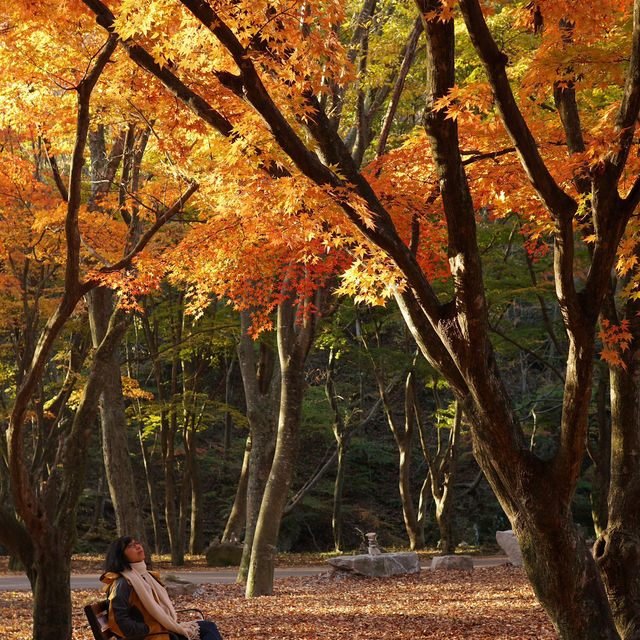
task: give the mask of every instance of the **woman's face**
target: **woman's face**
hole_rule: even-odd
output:
[[[143,546],[138,542],[135,539],[130,541],[126,548],[124,552],[125,556],[130,563],[141,562],[145,560],[145,554]]]

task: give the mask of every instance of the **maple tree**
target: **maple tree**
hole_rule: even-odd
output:
[[[208,224],[193,224],[171,261],[175,277],[191,284],[195,309],[212,289],[238,301],[248,297],[269,311],[279,306],[292,329],[294,299],[307,307],[311,291],[339,265],[347,269],[342,291],[379,304],[394,296],[423,354],[451,386],[470,423],[476,456],[517,533],[533,587],[563,638],[637,638],[635,541],[625,532],[637,530],[639,515],[636,496],[638,423],[634,416],[633,347],[628,335],[636,335],[636,208],[639,200],[638,161],[631,152],[640,101],[637,73],[640,36],[640,3],[609,1],[578,9],[571,2],[495,3],[495,17],[475,0],[415,2],[419,15],[405,14],[406,51],[395,59],[410,60],[413,39],[426,45],[424,130],[404,133],[404,143],[386,154],[383,137],[374,163],[360,169],[385,99],[399,99],[400,93],[377,93],[376,76],[364,85],[373,38],[389,39],[384,29],[373,29],[374,1],[359,6],[352,48],[340,46],[338,25],[345,21],[340,3],[218,2],[163,0],[141,8],[134,1],[73,3],[74,32],[98,47],[92,13],[133,62],[157,80],[131,85],[132,67],[120,52],[105,104],[122,105],[123,95],[144,95],[158,121],[169,125],[158,145],[201,184],[196,206]],[[519,215],[532,257],[553,248],[556,295],[568,341],[564,402],[557,446],[551,459],[532,454],[497,366],[491,339],[476,222],[479,210],[489,217]],[[598,568],[573,524],[570,506],[585,450],[597,323],[601,313],[610,324],[603,326],[612,373],[613,440],[609,523],[594,549],[610,595],[608,602]],[[77,260],[79,164],[69,194],[67,232],[77,241],[67,245],[65,308],[55,327],[62,327],[79,297]],[[92,244],[115,264],[128,230],[116,217],[105,216]],[[454,26],[463,22],[482,66],[469,51],[457,67],[467,71],[455,86]],[[67,32],[68,18],[45,2],[35,18],[51,39]],[[10,435],[20,436],[20,420],[47,353],[35,351],[36,374],[28,371]],[[610,272],[615,265],[626,280],[626,326],[611,301]],[[41,43],[15,37],[51,78],[53,62],[45,54],[50,41],[38,32]],[[86,42],[64,47],[72,74],[87,67]],[[348,115],[349,98],[355,100],[353,134],[340,137],[335,109]],[[69,125],[68,105],[57,104],[54,90],[44,104]],[[515,24],[526,44],[519,49],[510,41],[495,39]],[[47,121],[45,108],[36,103],[26,117]],[[292,273],[300,292],[293,296],[281,295]],[[113,276],[103,282],[121,288],[135,283]],[[34,19],[31,3],[19,4],[26,22]],[[11,171],[33,172],[12,155]],[[301,394],[294,374],[282,390]],[[60,172],[50,160],[50,173],[60,192]],[[270,591],[268,561],[260,590]],[[14,477],[14,493],[19,496],[24,477]],[[433,285],[447,277],[444,293]],[[279,502],[285,492],[282,486],[274,491]],[[252,451],[266,451],[253,440]],[[176,100],[167,100],[161,83]],[[84,85],[76,77],[68,88]]]
[[[346,241],[361,234],[361,261],[355,272],[366,294],[394,295],[423,353],[451,385],[471,425],[475,454],[516,531],[535,591],[563,638],[635,638],[635,564],[617,576],[601,562],[612,603],[608,602],[596,564],[573,524],[569,507],[584,456],[597,323],[620,244],[637,205],[640,189],[633,179],[636,159],[630,154],[640,102],[637,68],[639,63],[640,4],[606,2],[586,10],[567,3],[536,2],[526,7],[507,3],[502,13],[523,25],[532,22],[542,35],[525,64],[532,71],[516,78],[520,97],[516,100],[505,56],[489,31],[484,10],[476,0],[460,0],[459,11],[484,70],[486,83],[463,90],[455,88],[454,2],[418,1],[427,52],[424,133],[411,141],[404,156],[421,186],[398,193],[398,184],[376,180],[386,172],[363,174],[327,117],[321,97],[330,85],[345,82],[339,55],[325,56],[340,17],[335,4],[214,3],[192,0],[156,4],[143,14],[131,2],[113,3],[112,9],[97,0],[84,0],[102,26],[116,34],[132,59],[162,81],[175,96],[237,148],[241,144],[266,176],[279,181],[293,174],[302,194],[321,188],[314,201],[335,203],[324,223],[338,234],[351,225]],[[568,340],[564,405],[557,448],[551,460],[540,460],[525,447],[523,432],[497,368],[491,345],[476,230],[476,207],[489,204],[497,212],[519,211],[527,224],[533,243],[545,234],[553,238],[555,286]],[[440,252],[418,250],[427,233],[439,228],[444,238],[451,277],[451,296],[439,299],[429,281]],[[622,535],[605,534],[596,546],[598,558],[618,555],[634,543],[624,536],[622,523],[634,523],[637,509],[627,504],[610,523]],[[589,266],[579,289],[575,277],[576,230],[590,246]],[[627,60],[598,67],[617,47],[631,52]],[[475,179],[483,160],[494,160],[501,170]],[[418,201],[427,207],[427,215],[410,215]],[[637,424],[622,436],[637,438]],[[635,448],[627,445],[619,451],[623,457]],[[492,135],[478,136],[477,125]]]
[[[117,287],[122,270],[129,272],[125,277],[145,289],[145,268],[137,261],[162,226],[179,212],[198,187],[168,178],[160,188],[160,200],[150,191],[140,198],[153,213],[143,224],[131,210],[127,220],[127,204],[110,194],[114,176],[100,175],[100,185],[88,189],[83,165],[91,125],[101,127],[111,118],[105,106],[96,124],[97,102],[118,109],[103,80],[106,68],[113,63],[117,41],[88,28],[90,24],[58,11],[59,24],[33,32],[25,18],[38,18],[20,5],[2,10],[3,36],[1,53],[6,69],[2,103],[9,105],[4,113],[2,158],[8,170],[3,176],[3,217],[12,232],[3,236],[3,268],[6,275],[17,269],[23,271],[24,280],[12,282],[15,295],[31,302],[31,318],[27,317],[25,349],[16,378],[15,393],[3,435],[5,439],[2,487],[11,486],[10,503],[1,510],[0,538],[23,563],[34,592],[33,636],[37,638],[71,638],[71,611],[68,588],[70,558],[76,537],[76,509],[85,485],[86,453],[103,385],[126,326],[123,308],[110,310],[96,336],[95,349],[83,382],[82,366],[87,353],[86,332],[68,331],[84,297],[106,282]],[[56,376],[48,376],[54,350],[66,330],[69,352],[61,387],[55,391]],[[124,219],[140,225],[140,232],[132,235]]]

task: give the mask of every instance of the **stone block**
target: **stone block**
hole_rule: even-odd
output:
[[[473,561],[470,555],[445,555],[443,556],[437,556],[432,559],[431,564],[431,570],[460,570],[469,571],[473,570]]]
[[[496,541],[508,557],[509,562],[513,565],[517,567],[523,566],[523,563],[521,551],[513,530],[496,531]]]
[[[175,574],[166,574],[161,576],[167,590],[168,594],[172,597],[184,595],[193,595],[198,588],[198,585]]]
[[[238,566],[242,557],[243,545],[238,543],[225,542],[223,543],[213,543],[204,552],[208,566],[213,567]]]
[[[329,558],[327,562],[335,569],[371,577],[388,577],[393,575],[418,573],[420,569],[418,555],[412,552],[399,552],[397,553],[383,553],[376,555],[365,554],[353,556],[341,556],[333,558]]]

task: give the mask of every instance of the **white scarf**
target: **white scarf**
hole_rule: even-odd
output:
[[[148,571],[145,562],[130,563],[131,569],[122,570],[122,574],[129,581],[148,613],[166,629],[181,634],[191,640],[196,640],[200,639],[198,622],[179,623],[175,610],[166,590]]]

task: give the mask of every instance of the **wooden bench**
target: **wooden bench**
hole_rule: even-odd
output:
[[[103,640],[120,639],[108,626],[108,614],[109,600],[102,600],[85,606],[84,611],[94,636],[95,640]],[[167,631],[152,633],[142,635],[128,636],[121,640],[143,640],[152,636],[163,635],[169,636],[170,640],[179,640],[179,636],[175,632]],[[176,612],[180,613],[195,612],[204,620],[204,614],[198,609],[186,609]]]

